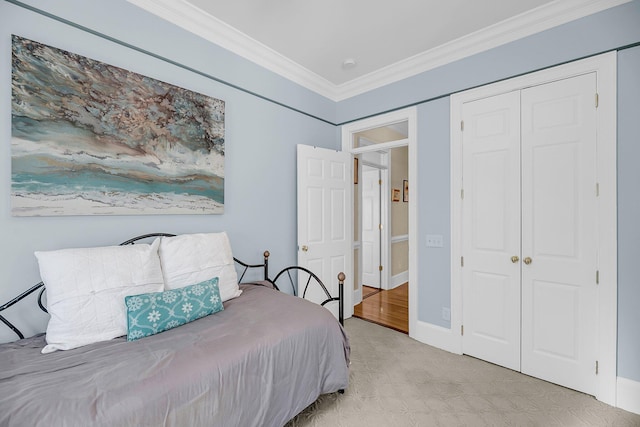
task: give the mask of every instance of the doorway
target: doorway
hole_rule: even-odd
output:
[[[409,231],[415,228],[415,203],[409,203],[413,190],[408,182],[415,182],[416,167],[415,162],[415,144],[416,138],[415,109],[411,108],[356,122],[343,127],[343,151],[351,152],[355,157],[354,165],[357,169],[354,185],[354,267],[353,292],[345,292],[345,315],[351,309],[353,314],[354,306],[362,304],[375,305],[374,311],[400,320],[404,327],[390,326],[410,334],[411,319],[416,312],[410,309],[417,295],[410,278],[416,274],[415,247],[411,242],[414,238]],[[363,312],[363,306],[359,306],[357,316],[364,317]],[[388,326],[380,320],[369,319]]]
[[[403,332],[408,334],[408,196],[402,192],[403,185],[408,182],[408,148],[404,146],[359,155],[360,177],[359,184],[354,186],[357,196],[353,199],[361,201],[354,204],[355,220],[355,240],[360,246],[354,250],[355,262],[361,266],[361,273],[358,280],[362,301],[354,306],[354,316]],[[406,139],[406,122],[394,125],[394,129],[380,128],[370,130],[367,134],[371,139],[381,134],[390,135],[392,130],[397,132],[396,139]]]

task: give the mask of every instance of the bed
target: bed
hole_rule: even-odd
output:
[[[268,252],[264,264],[251,265],[239,262],[244,271],[258,267],[264,271],[264,280],[240,284],[241,295],[225,302],[223,310],[155,335],[131,341],[125,336],[42,355],[46,342],[43,334],[0,345],[0,426],[282,426],[321,395],[345,390],[348,385],[349,341],[341,325],[325,307],[279,291],[268,275]],[[23,300],[26,296],[44,287],[39,284],[0,307],[0,311]],[[290,277],[299,268],[290,268],[275,277]],[[20,331],[1,315],[0,319],[20,336]],[[45,306],[38,297],[38,302],[44,310]]]

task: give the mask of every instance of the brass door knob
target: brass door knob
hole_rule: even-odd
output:
[[[513,263],[517,263],[519,261],[519,257],[515,255],[511,257],[511,262]]]
[[[528,257],[524,258],[523,262],[527,265],[531,264],[532,262],[532,258]]]
[[[302,248],[301,248],[303,252],[307,252],[308,250],[308,246],[304,245],[303,244]]]

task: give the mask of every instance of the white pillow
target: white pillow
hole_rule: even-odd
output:
[[[199,283],[218,276],[220,294],[223,302],[241,295],[229,240],[226,232],[216,233],[185,234],[172,237],[161,237],[159,252],[166,290],[175,289]]]
[[[51,317],[48,324],[46,335],[47,345],[43,348],[42,353],[48,353],[58,350],[67,350],[96,342],[109,340],[127,334],[127,317],[124,302],[124,296],[152,292],[163,291],[164,284],[158,253],[159,240],[155,240],[152,245],[144,244],[121,246],[69,249],[35,252],[39,265],[40,273],[47,290],[47,309]]]

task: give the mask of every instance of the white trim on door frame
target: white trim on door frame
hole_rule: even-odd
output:
[[[597,171],[599,190],[598,216],[599,220],[598,238],[599,242],[598,268],[600,280],[598,291],[597,359],[599,368],[596,398],[610,405],[616,406],[617,341],[617,247],[616,128],[616,87],[616,52],[611,52],[459,93],[451,96],[451,258],[451,329],[434,328],[432,343],[447,344],[441,348],[458,354],[462,353],[461,327],[462,323],[461,254],[461,191],[462,187],[461,116],[463,103],[591,72],[597,72],[597,100],[594,93],[594,102],[598,102],[598,149]]]
[[[417,177],[417,107],[410,107],[404,109],[368,118],[342,126],[342,150],[354,154],[370,151],[385,150],[401,146],[408,146],[408,178],[410,183],[409,190],[409,214],[409,337],[416,330],[417,318],[417,303],[418,299],[417,280],[417,193],[418,186]],[[408,139],[377,144],[375,146],[352,148],[353,134],[359,132],[404,121],[408,121]],[[353,292],[345,292],[345,306],[344,314],[345,318],[353,316]],[[388,275],[391,269],[386,269]],[[351,220],[353,224],[353,210]]]

